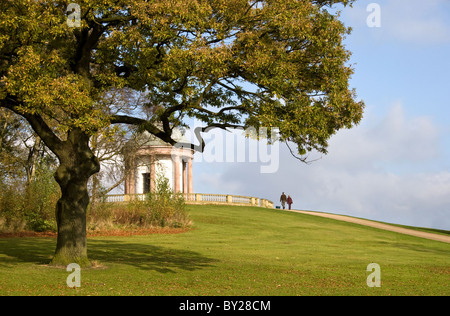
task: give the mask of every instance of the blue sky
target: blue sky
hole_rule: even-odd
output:
[[[381,1],[356,1],[352,8],[343,8],[341,16],[345,24],[353,28],[352,34],[348,36],[345,42],[352,55],[350,62],[356,68],[350,85],[356,89],[359,98],[364,100],[366,105],[365,115],[360,125],[350,130],[339,131],[330,141],[329,154],[325,156],[311,154],[311,158],[322,158],[309,165],[302,164],[290,155],[285,145],[280,145],[276,173],[261,173],[261,162],[208,162],[199,158],[194,164],[194,188],[195,192],[249,195],[270,199],[277,202],[282,191],[292,195],[295,208],[330,212],[410,225],[439,228],[450,230],[450,47],[450,0],[386,0]],[[369,3],[378,3],[380,10],[380,27],[369,27],[366,22],[368,16],[373,13],[366,10]]]

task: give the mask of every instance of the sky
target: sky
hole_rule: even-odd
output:
[[[240,135],[213,133],[204,136],[207,144],[204,156],[196,154],[193,165],[194,191],[200,193],[233,194],[271,199],[277,206],[282,191],[292,196],[294,203],[292,208],[341,214],[400,224],[450,230],[450,78],[450,0],[401,0],[361,1],[354,2],[353,8],[342,8],[341,20],[354,31],[345,40],[346,47],[353,53],[349,62],[355,70],[350,85],[366,105],[364,117],[360,124],[352,129],[339,131],[331,138],[327,156],[312,152],[309,157],[313,162],[307,165],[294,158],[284,143],[269,147],[265,144],[247,140]],[[238,154],[240,148],[245,148],[247,154]],[[254,155],[249,154],[252,148],[257,148]],[[219,158],[221,150],[223,159]]]

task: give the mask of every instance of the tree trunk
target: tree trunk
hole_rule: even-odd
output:
[[[28,157],[26,162],[26,166],[25,166],[27,178],[26,184],[29,185],[32,183],[35,178],[40,146],[41,148],[41,139],[38,135],[34,135],[34,142],[33,147],[28,149],[29,151]]]
[[[52,264],[59,265],[67,265],[70,263],[77,263],[81,266],[86,266],[90,265],[87,253],[86,220],[86,211],[89,203],[89,199],[87,183],[90,177],[101,169],[98,160],[89,148],[89,136],[78,130],[69,132],[68,140],[64,142],[64,149],[63,153],[59,155],[60,165],[55,174],[55,178],[60,186],[62,195],[57,204],[55,212],[58,232],[56,249],[55,254],[52,260]]]
[[[91,207],[93,208],[94,206],[97,202],[99,198],[99,183],[98,174],[96,174],[92,176],[92,181],[91,200]]]

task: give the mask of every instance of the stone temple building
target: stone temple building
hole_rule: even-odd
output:
[[[173,192],[178,193],[193,193],[193,171],[192,165],[194,150],[185,148],[177,148],[163,141],[147,132],[144,132],[139,136],[134,149],[130,149],[126,158],[126,165],[125,194],[144,194],[155,190],[156,180],[157,175],[161,174],[168,179]],[[178,131],[174,131],[173,139],[179,142],[185,141],[182,134]]]

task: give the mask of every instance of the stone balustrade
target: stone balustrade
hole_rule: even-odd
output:
[[[222,205],[254,206],[262,207],[267,208],[274,208],[274,205],[272,201],[266,199],[262,199],[254,197],[243,196],[222,194],[215,194],[193,193],[182,193],[184,197],[186,204],[199,204]],[[106,195],[103,202],[112,203],[119,203],[132,201],[137,200],[141,201],[145,200],[146,194],[116,194],[112,195]]]

